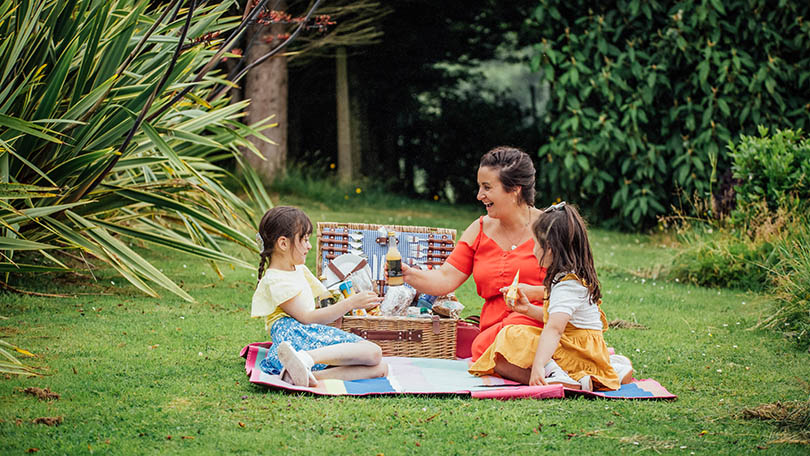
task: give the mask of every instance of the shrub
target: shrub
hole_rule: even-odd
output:
[[[764,201],[770,211],[779,208],[802,210],[801,205],[810,201],[810,142],[802,137],[802,130],[779,130],[769,138],[767,128],[759,127],[760,137],[741,135],[738,144],[729,143],[730,154],[733,160],[733,173],[739,183],[736,188],[738,208],[736,214],[744,216],[757,216],[757,210],[752,213],[751,208],[756,209],[758,203]]]
[[[777,268],[774,292],[776,299],[771,308],[771,313],[759,326],[775,329],[782,332],[788,337],[794,340],[800,347],[807,348],[810,344],[810,234],[806,225],[794,237],[779,248],[781,260]]]
[[[690,247],[675,257],[671,271],[671,276],[680,280],[702,286],[737,288],[761,291],[768,289],[771,285],[768,270],[777,263],[774,257],[774,246],[769,242],[758,242],[740,238],[728,232],[722,232],[707,239],[697,236],[688,242]]]

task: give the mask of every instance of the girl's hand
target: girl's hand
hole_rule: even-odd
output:
[[[533,306],[529,301],[526,295],[523,290],[519,286],[517,291],[518,295],[518,299],[511,306],[508,300],[506,300],[506,292],[508,291],[508,287],[505,287],[500,290],[504,294],[504,298],[506,302],[507,308],[512,311],[526,315],[529,315],[531,310]]]
[[[363,309],[368,310],[378,306],[382,302],[383,298],[378,296],[374,291],[361,291],[353,295],[346,299],[348,305],[350,305],[350,309]]]
[[[535,363],[532,367],[530,375],[530,379],[529,384],[532,386],[547,385],[545,378],[545,367]]]

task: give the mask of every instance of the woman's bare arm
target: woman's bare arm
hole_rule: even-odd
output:
[[[417,291],[437,296],[445,295],[455,290],[465,282],[469,276],[450,264],[446,262],[438,269],[426,270],[422,270],[410,267],[403,263],[403,274],[405,282],[414,287]],[[469,226],[462,235],[459,241],[472,245],[477,237],[480,230],[480,225],[478,220],[474,220]]]

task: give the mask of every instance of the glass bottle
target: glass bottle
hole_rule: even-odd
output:
[[[388,250],[386,254],[386,259],[388,270],[388,286],[398,286],[404,284],[404,279],[402,273],[402,268],[401,264],[402,260],[402,256],[397,247],[396,233],[393,231],[388,231]]]

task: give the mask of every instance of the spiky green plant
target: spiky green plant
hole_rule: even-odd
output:
[[[19,353],[25,356],[35,356],[27,351],[9,343],[4,340],[0,339],[0,374],[12,375],[35,376],[41,375],[37,371],[30,367],[25,365],[17,359],[13,352]]]
[[[94,1],[90,0],[2,0],[0,7],[0,235],[0,271],[5,285],[14,274],[71,270],[89,256],[108,263],[137,288],[156,297],[155,284],[190,301],[194,299],[129,246],[136,244],[156,244],[207,260],[219,272],[216,262],[253,267],[225,250],[227,242],[255,249],[250,227],[256,218],[250,205],[221,183],[230,175],[221,162],[236,162],[246,191],[262,210],[271,204],[257,176],[244,164],[240,150],[257,151],[246,139],[250,134],[267,140],[258,132],[272,125],[270,119],[248,127],[237,121],[248,102],[231,103],[226,99],[205,102],[214,86],[223,82],[220,72],[211,69],[227,49],[221,38],[243,31],[242,18],[225,16],[233,2],[210,3],[174,1],[159,5],[145,0]],[[20,251],[31,251],[44,259],[36,263]]]

